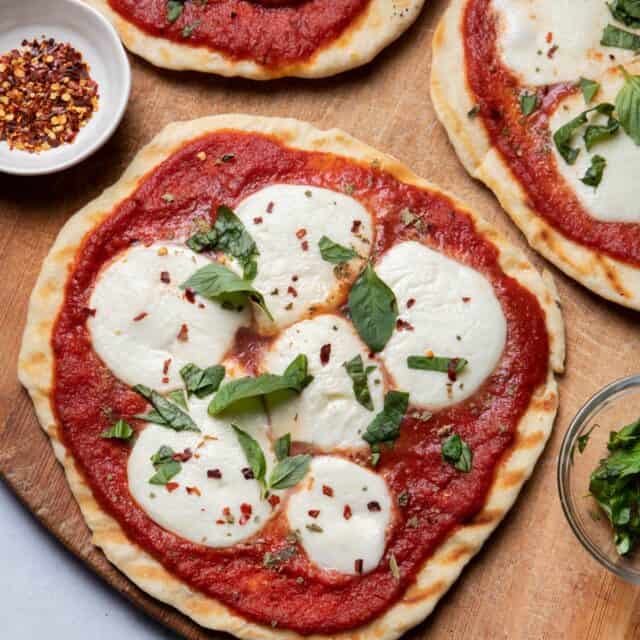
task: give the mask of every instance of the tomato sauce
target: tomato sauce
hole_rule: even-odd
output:
[[[205,47],[223,54],[232,60],[250,60],[267,67],[278,67],[308,61],[321,49],[339,38],[361,15],[372,0],[315,0],[278,2],[239,0],[217,0],[204,3],[186,0],[181,15],[173,22],[169,22],[167,16],[167,0],[108,0],[112,9],[149,35],[192,46]],[[185,28],[190,34],[185,38]]]
[[[54,329],[55,381],[52,403],[60,425],[60,435],[101,507],[120,523],[127,536],[159,561],[166,569],[197,590],[224,603],[249,620],[299,632],[331,634],[358,627],[374,619],[400,599],[422,566],[447,536],[482,510],[498,463],[513,444],[517,423],[527,408],[535,389],[546,381],[550,348],[545,316],[535,296],[501,271],[496,248],[476,232],[473,221],[445,196],[400,182],[379,168],[324,153],[293,150],[266,136],[229,131],[207,135],[186,145],[146,176],[134,194],[118,205],[109,217],[85,239],[67,286],[65,299]],[[496,369],[474,396],[421,422],[410,407],[394,449],[383,451],[377,471],[384,475],[394,497],[409,493],[397,507],[384,558],[377,569],[364,576],[326,575],[313,568],[300,546],[296,555],[276,569],[263,566],[264,554],[286,547],[287,525],[282,513],[276,514],[254,539],[225,549],[214,549],[182,539],[153,522],[130,495],[127,480],[127,462],[130,445],[98,437],[119,416],[127,418],[146,409],[144,401],[111,374],[93,350],[86,322],[90,295],[101,266],[134,243],[187,237],[198,217],[213,215],[219,203],[235,207],[243,198],[272,183],[302,184],[350,192],[374,215],[374,260],[396,243],[409,239],[417,240],[481,272],[492,283],[508,324],[505,350]],[[450,423],[475,452],[472,472],[461,473],[442,461],[439,430]],[[262,339],[245,329],[239,337],[238,354],[253,362]],[[408,207],[421,221],[407,227],[400,214]],[[398,580],[390,573],[388,560],[393,552],[401,572]],[[174,196],[172,203],[161,198],[167,192]],[[138,431],[144,424],[131,420]]]
[[[481,118],[493,146],[498,150],[527,195],[529,206],[558,232],[578,244],[634,266],[640,266],[640,224],[603,222],[592,217],[560,174],[551,152],[553,130],[548,129],[550,118],[561,100],[578,89],[572,84],[558,84],[545,87],[542,91],[540,108],[529,117],[523,118],[519,103],[520,87],[518,79],[501,61],[497,43],[496,16],[491,7],[491,0],[473,0],[467,5],[463,26],[467,80],[475,96],[479,110],[476,117]]]

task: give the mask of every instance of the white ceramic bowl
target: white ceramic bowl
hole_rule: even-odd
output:
[[[0,55],[18,47],[24,39],[51,37],[58,41],[67,42],[80,52],[90,68],[90,75],[98,83],[99,107],[71,144],[64,144],[56,148],[36,154],[17,150],[10,150],[6,142],[0,142],[0,171],[20,175],[33,175],[51,173],[67,168],[81,161],[105,143],[115,130],[124,114],[129,97],[131,78],[129,62],[116,31],[107,20],[96,11],[78,0],[0,0]]]

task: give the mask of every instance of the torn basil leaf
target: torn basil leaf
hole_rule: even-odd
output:
[[[186,39],[190,38],[194,31],[201,24],[201,20],[196,20],[192,23],[184,26],[181,33],[182,37]]]
[[[587,150],[589,151],[598,143],[612,138],[619,131],[620,123],[614,117],[610,115],[606,125],[589,125],[586,129],[583,137]]]
[[[614,47],[634,51],[640,50],[640,36],[625,30],[619,28],[610,24],[605,27],[602,35],[600,43],[603,46]]]
[[[186,411],[188,408],[184,393],[182,389],[178,389],[180,390],[175,390],[168,393],[167,396],[170,400],[179,406]]]
[[[180,369],[180,374],[184,382],[188,396],[193,394],[199,398],[203,398],[217,391],[221,383],[225,376],[225,368],[221,365],[216,365],[203,369],[200,368],[193,363],[189,363]]]
[[[130,424],[126,420],[120,419],[109,428],[103,431],[100,435],[101,438],[108,439],[115,439],[128,440],[133,436],[134,432]]]
[[[374,408],[367,380],[369,374],[377,368],[374,366],[369,366],[365,369],[361,355],[357,355],[350,361],[342,363],[352,381],[353,389],[356,400],[364,407],[370,411],[374,411]]]
[[[603,173],[606,166],[606,160],[602,156],[596,155],[591,158],[591,164],[581,181],[585,184],[594,188],[598,187],[602,179]]]
[[[270,474],[268,485],[269,489],[280,490],[293,487],[304,478],[308,471],[312,457],[305,454],[291,457],[287,457],[279,461]]]
[[[614,18],[629,27],[636,28],[640,28],[640,0],[613,0],[608,5],[611,13]]]
[[[622,66],[620,68],[625,78],[625,82],[622,88],[619,92],[616,98],[616,109],[619,121],[623,129],[632,139],[636,145],[640,145],[640,76],[636,76],[629,74]]]
[[[143,416],[135,416],[147,421],[156,423],[167,427],[177,431],[191,431],[200,432],[200,430],[188,414],[184,412],[181,408],[158,393],[143,385],[135,385],[132,389],[147,400],[152,406],[155,411]]]
[[[468,364],[467,360],[463,358],[455,358],[432,356],[433,357],[421,356],[409,356],[407,359],[407,365],[410,369],[434,371],[445,373],[452,372],[457,374],[462,372]]]
[[[624,427],[618,432],[614,431],[610,432],[609,441],[607,446],[609,450],[613,451],[617,449],[625,449],[635,445],[636,443],[640,442],[640,419]]]
[[[524,116],[528,116],[534,112],[537,108],[538,104],[538,98],[536,94],[521,93],[520,98],[520,107],[521,111]]]
[[[457,434],[453,434],[446,439],[442,445],[441,451],[443,459],[454,466],[459,471],[467,473],[471,470],[472,466],[473,455],[471,450],[465,441]]]
[[[156,453],[151,456],[151,461],[156,472],[149,480],[149,484],[165,485],[175,476],[181,471],[181,463],[172,459],[175,453],[170,446],[162,445]]]
[[[240,445],[244,453],[248,463],[253,473],[254,478],[259,482],[264,484],[266,469],[266,462],[264,454],[260,445],[253,437],[235,425],[231,425],[236,435]]]
[[[581,89],[585,103],[585,104],[589,104],[593,99],[599,90],[600,86],[598,82],[582,77],[579,82],[579,85]]]
[[[167,21],[171,23],[175,22],[182,14],[184,7],[184,0],[168,0],[166,7],[166,11]]]
[[[371,445],[375,445],[379,443],[385,443],[390,444],[398,438],[400,431],[400,426],[408,407],[409,399],[409,394],[404,392],[394,391],[389,391],[384,398],[384,409],[380,411],[369,425],[366,431],[363,435],[363,439]]]
[[[322,236],[318,244],[322,259],[333,264],[338,264],[345,263],[358,256],[358,254],[351,248],[349,248],[334,242],[326,236]]]
[[[291,436],[289,432],[283,436],[277,439],[274,445],[274,450],[277,460],[280,461],[288,457],[290,452],[291,442]]]

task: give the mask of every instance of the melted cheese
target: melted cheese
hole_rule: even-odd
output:
[[[410,241],[392,247],[382,258],[376,268],[378,274],[395,293],[401,319],[407,321],[413,329],[395,330],[381,356],[398,389],[409,392],[412,404],[421,404],[431,408],[441,408],[470,397],[493,371],[502,353],[506,337],[506,322],[500,305],[489,282],[478,272],[416,242]],[[470,362],[455,383],[451,384],[446,373],[408,369],[407,356],[428,354],[437,356],[465,358]]]
[[[610,23],[626,30],[634,31],[614,20],[604,0],[493,0],[493,6],[498,14],[499,45],[504,63],[517,74],[523,84],[538,85],[577,81],[581,76],[594,77],[610,67],[631,60],[634,56],[633,52],[621,49],[601,46],[600,42],[604,28]],[[610,53],[616,57],[613,62],[609,57]]]
[[[261,487],[256,480],[246,478],[242,471],[249,466],[230,423],[236,424],[259,441],[268,460],[268,468],[274,465],[267,433],[266,418],[260,400],[244,402],[242,408],[220,418],[211,418],[206,409],[211,398],[199,399],[192,397],[189,403],[189,413],[202,432],[179,432],[154,424],[148,424],[137,439],[128,460],[128,480],[131,493],[147,515],[166,529],[191,541],[214,547],[230,546],[256,533],[271,516],[272,508],[266,500],[261,500]],[[155,471],[150,459],[162,445],[170,446],[177,454],[189,447],[194,455],[181,465],[181,471],[169,481],[179,485],[171,492],[164,486],[148,483]],[[208,470],[219,470],[221,478],[208,478]]]
[[[309,372],[315,378],[301,394],[286,392],[268,397],[273,436],[278,437],[290,432],[293,440],[310,443],[322,449],[357,447],[366,446],[361,436],[383,403],[383,391],[382,376],[378,368],[367,377],[374,408],[373,413],[358,403],[354,394],[352,381],[343,364],[360,354],[365,367],[375,366],[376,362],[368,358],[368,351],[349,322],[335,315],[322,315],[313,319],[300,322],[291,326],[280,335],[265,355],[263,363],[264,370],[280,374],[299,353],[308,356]],[[320,354],[322,346],[329,344],[331,349],[327,364],[322,364]]]
[[[287,514],[291,528],[298,532],[303,546],[310,560],[322,569],[353,575],[357,574],[356,561],[361,559],[363,574],[377,567],[384,553],[387,529],[391,520],[391,498],[384,479],[378,475],[342,458],[330,456],[321,456],[313,459],[309,474],[288,501]],[[327,495],[323,487],[328,487],[332,495]],[[350,517],[345,517],[345,509]]]
[[[640,199],[635,192],[637,184],[634,177],[640,172],[640,149],[628,135],[620,128],[615,136],[594,146],[589,153],[586,149],[582,138],[585,126],[574,135],[572,146],[581,150],[574,165],[567,164],[553,144],[553,150],[558,170],[572,188],[583,206],[592,217],[605,222],[619,222],[636,223],[640,222]],[[586,109],[582,94],[569,97],[560,104],[550,120],[550,130],[554,132]],[[594,104],[601,102],[615,103],[616,96],[623,84],[622,75],[616,71],[610,71],[599,78],[601,89]],[[596,188],[586,185],[581,181],[590,165],[593,155],[599,155],[605,158],[606,164],[600,185]],[[591,122],[601,124],[606,123],[606,117],[597,114],[591,116]]]
[[[324,236],[346,247],[353,247],[363,258],[369,255],[372,232],[371,217],[360,203],[347,195],[321,188],[301,185],[272,185],[261,190],[242,201],[235,211],[255,241],[259,250],[258,273],[253,283],[254,287],[264,294],[266,303],[279,329],[304,317],[312,307],[334,308],[343,301],[348,285],[357,275],[359,260],[355,259],[341,271],[342,279],[337,279],[333,264],[322,259],[317,242]],[[265,329],[270,327],[266,316],[260,316],[260,321]],[[351,232],[355,220],[360,222],[357,232]]]
[[[136,246],[121,254],[99,273],[89,304],[96,314],[89,318],[88,325],[95,351],[118,378],[128,384],[141,384],[162,391],[180,387],[182,383],[179,373],[181,367],[191,362],[203,368],[217,363],[231,346],[237,329],[251,321],[249,309],[240,313],[223,309],[219,304],[196,296],[195,302],[190,303],[178,286],[197,270],[210,262],[186,248],[157,243],[149,247]],[[160,275],[165,271],[170,283],[163,282]]]

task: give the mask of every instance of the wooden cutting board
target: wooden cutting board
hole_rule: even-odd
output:
[[[169,122],[228,112],[297,117],[323,128],[340,127],[374,147],[398,157],[421,175],[455,193],[501,229],[540,269],[547,264],[532,252],[489,192],[466,175],[436,118],[429,96],[431,38],[447,0],[429,0],[413,29],[366,67],[337,77],[316,81],[288,80],[262,83],[159,70],[132,55],[133,87],[129,108],[118,131],[102,150],[76,167],[48,178],[0,176],[0,345],[5,372],[0,379],[0,472],[17,494],[55,536],[119,591],[150,614],[190,639],[221,638],[225,635],[205,632],[180,614],[141,593],[91,546],[89,534],[26,395],[16,379],[16,364],[29,296],[42,262],[58,231],[69,216],[117,180],[138,150]],[[572,534],[560,509],[555,474],[560,440],[577,408],[597,389],[616,378],[638,372],[640,359],[639,315],[602,301],[552,268],[558,284],[566,320],[568,355],[566,375],[560,380],[561,408],[552,438],[514,509],[427,622],[407,635],[412,639],[471,638],[475,640],[587,639],[630,639],[640,637],[640,590],[613,577],[589,557]]]

